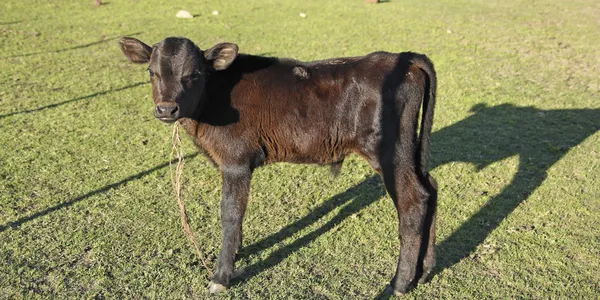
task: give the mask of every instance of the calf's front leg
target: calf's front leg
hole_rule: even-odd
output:
[[[223,190],[223,194],[220,206],[222,229],[223,234],[221,251],[217,261],[217,265],[215,273],[209,285],[209,291],[212,293],[217,293],[225,290],[228,285],[234,273],[234,268],[236,252],[241,245],[242,229],[242,224],[247,204],[250,184],[252,171],[248,167],[242,166],[222,166]]]

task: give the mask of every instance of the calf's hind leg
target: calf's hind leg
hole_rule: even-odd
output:
[[[430,278],[430,274],[432,273],[436,263],[436,254],[435,250],[436,234],[437,197],[438,187],[436,180],[429,174],[427,174],[427,180],[424,184],[429,192],[429,197],[427,201],[427,211],[424,226],[424,231],[421,249],[422,263],[422,273],[419,279],[419,283],[426,283]]]
[[[401,294],[406,293],[413,283],[417,274],[425,223],[427,208],[427,202],[429,195],[426,188],[420,181],[413,168],[406,166],[399,165],[383,167],[383,177],[386,188],[397,210],[399,221],[399,235],[401,242],[400,255],[396,273],[392,280],[391,285],[395,294]]]

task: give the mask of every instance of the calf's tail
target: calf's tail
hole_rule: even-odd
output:
[[[412,59],[413,64],[423,70],[427,75],[424,97],[422,104],[422,113],[419,137],[419,148],[417,152],[417,155],[419,163],[419,169],[423,177],[427,178],[427,171],[431,149],[431,136],[433,121],[436,96],[437,82],[436,73],[432,62],[426,55],[418,55]]]

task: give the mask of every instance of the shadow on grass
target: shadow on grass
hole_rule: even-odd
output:
[[[69,207],[92,196],[106,192],[114,188],[117,188],[127,183],[144,177],[158,170],[169,166],[169,162],[166,162],[149,169],[130,176],[120,181],[110,184],[98,189],[89,192],[85,194],[41,211],[26,217],[23,217],[15,221],[0,225],[0,232],[2,232],[9,228],[15,228],[29,221],[46,215],[63,208]],[[184,156],[185,159],[190,159],[198,155],[197,153]]]
[[[336,208],[348,203],[333,219],[305,236],[296,240],[292,243],[276,251],[263,261],[257,264],[245,268],[243,273],[240,279],[247,279],[279,263],[292,253],[308,244],[319,236],[330,230],[350,215],[354,214],[371,204],[386,194],[381,180],[379,176],[372,176],[359,184],[327,200],[319,207],[310,214],[280,230],[279,232],[268,237],[256,243],[244,247],[239,257],[245,257],[253,255],[282,241],[290,237],[299,231],[313,224]]]
[[[74,102],[108,94],[110,93],[122,91],[127,89],[143,85],[148,84],[148,82],[139,82],[131,85],[126,86],[110,90],[99,92],[76,98],[56,103],[51,104],[33,109],[29,109],[10,113],[2,115],[0,115],[0,119],[1,119],[15,115],[26,114],[44,110],[46,109],[53,108]]]
[[[437,245],[438,261],[437,272],[452,266],[473,252],[485,239],[516,207],[530,196],[543,182],[547,177],[547,171],[571,149],[581,143],[600,129],[600,109],[542,110],[531,107],[519,107],[507,104],[490,107],[478,104],[472,108],[473,115],[434,134],[435,150],[434,155],[435,167],[453,162],[466,162],[474,164],[480,170],[494,163],[516,155],[519,159],[519,167],[511,182],[497,195],[490,197],[484,206],[450,236]],[[485,195],[487,191],[482,190],[480,194]]]
[[[54,50],[48,50],[21,54],[4,56],[0,58],[9,58],[26,57],[31,56],[48,53],[59,53],[74,50],[85,48],[96,45],[104,43],[121,38],[123,36],[135,36],[140,34],[143,32],[136,32],[131,34],[115,36],[106,38],[93,42],[79,45],[67,48],[60,49]]]
[[[9,25],[18,24],[24,22],[23,20],[17,20],[19,21],[14,21],[0,22],[0,25]]]
[[[544,110],[528,107],[519,107],[509,104],[505,104],[492,107],[477,105],[472,108],[473,115],[457,123],[433,133],[433,142],[432,169],[442,165],[454,162],[465,162],[475,164],[479,170],[491,164],[516,155],[519,157],[519,168],[510,183],[504,187],[501,193],[490,198],[485,205],[450,236],[436,246],[438,261],[435,273],[452,266],[473,252],[486,238],[515,208],[532,194],[546,179],[548,170],[570,150],[600,129],[600,109]],[[375,202],[384,195],[384,189],[378,176],[373,176],[346,191],[327,200],[313,212],[276,233],[242,249],[241,256],[248,256],[275,245],[314,223],[340,205],[350,202],[328,223],[274,252],[265,259],[246,268],[240,279],[247,279],[279,263],[292,253],[305,246],[346,218]],[[388,295],[383,291],[376,298],[384,298]],[[488,191],[480,191],[484,196]]]

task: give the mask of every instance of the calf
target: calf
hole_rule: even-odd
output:
[[[338,170],[347,154],[356,153],[365,158],[375,171],[381,174],[385,187],[398,210],[401,251],[396,274],[390,284],[396,294],[407,292],[417,278],[424,282],[435,265],[435,220],[437,185],[427,170],[436,88],[436,76],[432,63],[426,56],[410,52],[397,54],[378,52],[359,57],[340,58],[311,62],[256,56],[238,53],[238,46],[231,43],[221,43],[203,51],[187,38],[170,37],[150,47],[135,38],[125,37],[120,40],[122,52],[134,63],[149,63],[148,71],[151,78],[156,118],[164,122],[179,121],[198,146],[220,170],[223,178],[223,194],[221,202],[222,245],[215,272],[209,286],[210,293],[223,292],[232,277],[236,252],[242,243],[242,224],[247,204],[251,178],[254,168],[274,162],[313,163],[332,166]],[[419,126],[421,102],[423,112]]]

